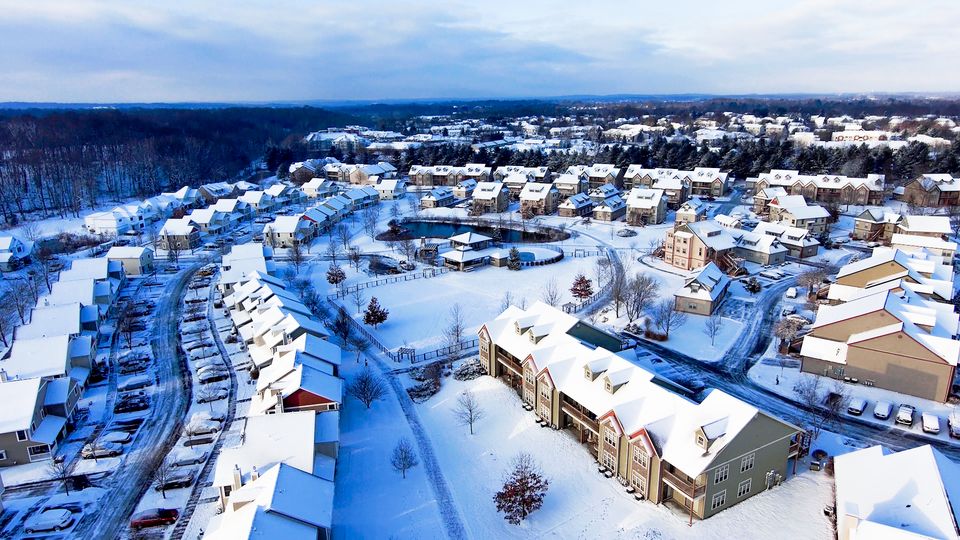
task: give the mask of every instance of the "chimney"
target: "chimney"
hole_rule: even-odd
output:
[[[8,375],[5,369],[0,369],[0,383],[4,382],[8,382]]]
[[[259,474],[257,469],[254,465],[251,472],[251,482],[255,481],[259,478]]]
[[[235,464],[233,472],[233,476],[232,489],[234,491],[239,490],[243,484],[242,479],[242,475],[239,466]]]

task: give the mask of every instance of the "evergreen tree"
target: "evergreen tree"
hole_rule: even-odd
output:
[[[592,286],[592,280],[591,280],[581,273],[582,274],[577,274],[574,280],[573,285],[570,290],[572,295],[577,299],[581,301],[593,295],[594,293]]]
[[[507,267],[511,270],[518,271],[521,269],[521,262],[519,250],[515,247],[512,247],[509,252],[508,257]]]
[[[375,327],[376,329],[380,323],[381,324],[387,320],[389,314],[388,310],[382,307],[376,297],[372,297],[364,313],[364,323]]]
[[[326,274],[326,278],[329,283],[336,286],[343,282],[346,278],[345,273],[341,267],[335,263],[330,265]]]

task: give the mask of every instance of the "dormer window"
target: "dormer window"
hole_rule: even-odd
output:
[[[696,436],[696,441],[697,445],[704,449],[707,449],[708,442],[707,438],[703,435],[698,433]]]
[[[608,378],[605,382],[605,389],[607,392],[612,394],[614,391],[614,387]]]

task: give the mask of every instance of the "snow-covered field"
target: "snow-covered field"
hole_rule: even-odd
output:
[[[831,534],[828,521],[822,514],[823,505],[831,504],[831,482],[825,473],[810,472],[801,464],[800,474],[774,490],[759,495],[704,522],[688,527],[686,515],[669,507],[635,501],[618,483],[599,474],[589,453],[566,432],[540,428],[531,414],[521,408],[518,396],[502,383],[488,376],[464,383],[448,378],[439,394],[417,408],[432,440],[435,451],[453,492],[469,535],[473,538],[638,538],[642,539],[703,538],[758,538],[823,539]],[[509,525],[495,509],[492,498],[511,459],[521,451],[534,456],[551,482],[543,507],[519,526]],[[471,390],[481,402],[487,416],[477,424],[475,436],[457,423],[451,411],[458,395],[465,390]],[[369,475],[386,477],[390,482],[390,471],[369,471]],[[372,463],[383,468],[388,466],[385,459],[382,464]]]

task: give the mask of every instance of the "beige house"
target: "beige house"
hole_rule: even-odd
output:
[[[570,196],[562,203],[558,206],[558,215],[562,217],[579,217],[591,215],[593,211],[594,204],[590,197],[585,193],[577,193]]]
[[[684,286],[674,293],[676,310],[706,316],[711,315],[721,303],[725,296],[730,283],[730,278],[712,262],[702,268],[692,277],[685,280]]]
[[[634,187],[628,192],[626,218],[628,224],[638,226],[664,223],[667,212],[667,198],[663,190]]]
[[[803,197],[799,195],[781,195],[773,198],[769,203],[769,221],[793,227],[807,230],[812,236],[818,236],[827,232],[827,224],[830,214],[826,209],[818,205],[808,205]]]
[[[509,205],[509,191],[503,183],[497,182],[479,182],[473,192],[473,210],[482,213],[498,213],[506,211]]]
[[[466,199],[471,197],[477,185],[477,181],[471,178],[459,181],[454,188],[454,195],[459,199]]]
[[[586,178],[570,174],[563,174],[556,177],[553,181],[561,196],[567,198],[580,193],[586,193],[588,184]]]
[[[659,378],[610,351],[620,348],[619,340],[559,310],[539,302],[525,310],[512,306],[479,329],[480,359],[488,375],[501,379],[516,391],[541,426],[564,431],[583,445],[585,466],[591,464],[587,456],[597,462],[601,472],[620,483],[640,501],[674,506],[692,519],[706,519],[785,480],[800,454],[802,431],[720,391],[712,389],[699,404],[672,392]]]
[[[542,182],[550,183],[553,179],[553,174],[548,167],[528,167],[522,166],[511,165],[507,166],[500,166],[494,171],[492,180],[503,182],[508,177],[517,174],[526,177],[530,181],[544,183]]]
[[[960,205],[960,179],[955,178],[948,174],[925,174],[919,178],[911,181],[904,186],[903,193],[900,197],[904,202],[924,207],[948,207]]]
[[[167,250],[175,249],[180,250],[191,250],[200,246],[200,229],[187,218],[171,218],[166,221],[158,233],[158,241],[160,249]]]
[[[769,202],[778,197],[790,196],[785,189],[781,187],[771,187],[757,191],[753,196],[753,212],[759,216],[766,216],[769,212]]]
[[[783,187],[790,195],[803,195],[807,201],[822,203],[869,205],[882,205],[885,191],[885,176],[878,174],[869,174],[864,178],[857,178],[840,175],[804,175],[795,170],[775,170],[760,174],[754,181],[748,180],[748,184],[753,184],[755,193],[770,187]]]
[[[676,227],[688,223],[692,223],[702,221],[707,219],[707,204],[698,198],[691,198],[680,206],[675,215],[675,219]]]
[[[703,267],[711,261],[725,272],[732,275],[740,272],[745,260],[763,265],[777,265],[784,262],[788,251],[775,236],[724,227],[713,221],[703,221],[683,224],[666,232],[664,247],[664,262],[681,270],[692,270]]]
[[[115,246],[110,249],[106,256],[109,261],[118,261],[122,264],[124,271],[127,276],[138,276],[153,273],[155,270],[153,250],[147,247],[127,246]]]
[[[690,196],[719,197],[726,195],[727,191],[728,173],[720,172],[719,168],[711,168],[697,167],[693,171],[689,171],[684,174],[685,178],[689,180],[690,192]]]
[[[491,180],[491,167],[481,164],[467,164],[461,167],[447,165],[425,166],[418,165],[412,166],[408,173],[411,184],[419,186],[445,186],[452,187],[464,180],[471,179],[477,182],[485,182]]]
[[[521,213],[531,213],[534,215],[549,215],[556,212],[559,201],[559,193],[553,184],[545,183],[527,183],[524,187],[520,195]]]
[[[953,296],[954,273],[950,267],[943,265],[941,259],[924,252],[911,253],[892,248],[876,248],[870,257],[846,264],[839,271],[835,282],[829,285],[825,293],[821,287],[820,296],[826,294],[830,303],[838,303],[888,290],[899,291],[906,289],[924,298],[940,302],[949,302]]]
[[[687,172],[669,168],[660,168],[650,169],[637,165],[632,165],[627,168],[624,178],[625,189],[630,189],[636,187],[659,189],[663,190],[667,198],[668,208],[675,209],[686,201],[690,194],[690,186]]]
[[[801,371],[848,381],[853,381],[935,401],[945,402],[952,386],[960,353],[960,342],[952,339],[958,332],[958,318],[950,305],[928,301],[909,291],[885,291],[855,299],[839,305],[820,307],[811,332],[803,338]]]
[[[420,201],[421,207],[424,208],[437,208],[449,206],[454,202],[455,198],[452,188],[443,186],[431,189]]]
[[[304,218],[303,214],[288,216],[277,216],[274,221],[265,225],[263,231],[264,243],[275,248],[289,248],[295,245],[309,245],[315,236],[317,230],[312,221]]]
[[[892,235],[890,245],[891,247],[900,249],[909,252],[920,252],[925,251],[943,258],[943,264],[952,265],[957,249],[957,243],[936,237],[897,233]]]
[[[902,219],[901,215],[888,212],[883,208],[867,208],[854,218],[854,229],[851,235],[853,239],[888,244],[897,230],[897,226]]]

